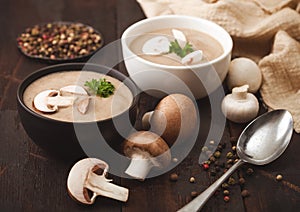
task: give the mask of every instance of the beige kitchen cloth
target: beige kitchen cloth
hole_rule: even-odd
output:
[[[300,133],[300,37],[300,0],[199,0],[137,0],[141,6],[147,17],[171,14],[177,14],[194,16],[210,20],[222,26],[232,37],[234,41],[233,57],[238,56],[243,56],[251,58],[258,62],[263,76],[263,82],[260,90],[263,100],[270,109],[286,109],[292,113],[294,121],[294,128],[297,133]]]
[[[262,72],[263,78],[263,83],[260,89],[261,94],[265,103],[272,109],[286,109],[292,114],[294,121],[294,128],[297,133],[300,133],[300,43],[294,39],[290,37],[287,33],[283,31],[279,31],[275,37],[273,46],[272,53],[265,57],[259,62],[259,66]]]
[[[210,20],[225,28],[233,38],[234,42],[233,56],[242,56],[249,57],[258,62],[262,57],[268,54],[271,50],[274,35],[280,30],[284,30],[292,37],[299,41],[300,39],[300,15],[296,10],[300,8],[298,5],[300,0],[218,0],[160,0],[137,0],[147,17],[170,14],[177,14],[194,16]]]

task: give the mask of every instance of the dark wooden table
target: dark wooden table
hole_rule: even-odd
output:
[[[0,160],[0,211],[146,211],[174,211],[180,208],[192,199],[191,191],[201,192],[218,177],[222,174],[223,169],[214,176],[209,171],[205,171],[198,163],[198,157],[204,142],[207,138],[207,132],[211,116],[210,105],[208,97],[198,101],[201,120],[200,134],[194,147],[186,159],[170,172],[143,182],[111,176],[114,182],[130,189],[130,196],[128,202],[124,203],[105,198],[99,197],[93,206],[79,205],[70,198],[66,189],[66,181],[68,172],[73,164],[51,157],[32,142],[23,129],[16,109],[16,90],[21,81],[29,74],[36,70],[49,64],[27,58],[19,52],[16,46],[16,36],[26,28],[35,24],[56,21],[78,21],[92,26],[103,33],[106,45],[119,39],[123,31],[131,24],[146,17],[135,0],[53,0],[49,1],[35,0],[2,0],[0,8],[0,24],[1,28],[0,43]],[[230,186],[230,201],[225,203],[223,199],[222,188],[209,200],[202,211],[300,211],[300,205],[300,136],[294,133],[292,140],[284,155],[274,162],[266,166],[260,167],[245,165],[236,172],[233,176],[236,181],[242,176],[247,180],[243,187],[238,184]],[[226,152],[230,150],[244,126],[231,123],[227,123],[221,143],[227,144],[219,159],[224,161]],[[158,100],[142,94],[140,105],[141,114],[148,110],[153,109]],[[180,178],[175,182],[170,181],[169,177],[171,173],[177,173]],[[250,197],[241,198],[241,189],[248,189]],[[127,74],[124,64],[116,66],[122,73]],[[283,180],[279,182],[275,180],[277,174],[283,175]],[[249,167],[255,171],[250,175],[246,174]],[[189,180],[191,176],[195,177],[195,182],[190,184]]]

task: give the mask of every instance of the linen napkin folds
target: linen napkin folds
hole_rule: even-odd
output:
[[[260,92],[264,102],[271,109],[286,109],[293,115],[295,132],[300,133],[300,13],[300,0],[184,0],[137,0],[147,17],[151,17],[160,15],[177,14],[194,16],[213,21],[223,27],[232,37],[234,42],[233,57],[249,57],[258,63],[263,75],[263,81]]]

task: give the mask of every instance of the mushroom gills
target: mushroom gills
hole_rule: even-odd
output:
[[[131,162],[125,171],[125,173],[132,177],[140,180],[144,180],[152,168],[155,167],[162,169],[168,166],[171,160],[171,153],[169,148],[166,142],[158,135],[152,132],[148,131],[137,131],[128,136],[124,142],[123,149],[125,155],[131,158]]]
[[[49,113],[54,112],[58,110],[58,107],[56,106],[52,106],[51,108],[47,102],[47,98],[50,96],[54,96],[59,94],[59,91],[55,90],[46,90],[39,93],[34,97],[33,104],[36,109],[42,112],[44,112]]]
[[[103,161],[96,158],[86,158],[79,161],[71,168],[67,181],[67,187],[70,195],[76,200],[84,204],[93,204],[97,196],[99,195],[111,198],[125,202],[128,199],[129,191],[128,189],[111,183],[112,180],[105,178],[109,168],[108,164]],[[104,172],[99,172],[102,174],[97,174],[99,170]]]
[[[145,42],[142,48],[142,52],[147,55],[160,55],[165,54],[169,52],[169,49],[170,43],[167,37],[163,36],[157,36],[155,37],[154,37]]]

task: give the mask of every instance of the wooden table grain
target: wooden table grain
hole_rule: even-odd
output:
[[[215,180],[221,173],[213,176],[198,164],[198,158],[204,142],[207,138],[207,133],[211,117],[210,103],[208,98],[200,99],[198,103],[201,119],[200,132],[196,143],[188,157],[172,170],[160,176],[149,179],[143,182],[114,176],[110,176],[115,183],[130,189],[129,201],[123,203],[102,197],[98,197],[94,205],[86,206],[78,204],[69,197],[66,187],[66,181],[69,171],[73,164],[50,156],[32,142],[25,132],[20,122],[16,106],[16,90],[21,81],[29,74],[36,70],[50,64],[27,58],[19,52],[16,46],[16,38],[25,28],[36,24],[57,21],[72,21],[81,22],[92,26],[103,34],[106,45],[119,39],[126,27],[146,17],[135,0],[55,0],[48,1],[42,0],[1,0],[0,11],[0,135],[0,211],[124,211],[128,212],[141,211],[175,211],[190,201],[192,191],[201,192]],[[230,186],[230,202],[224,203],[222,188],[209,200],[202,211],[230,211],[234,212],[247,211],[261,211],[265,212],[284,211],[300,211],[300,205],[300,136],[294,133],[290,144],[284,155],[271,164],[261,167],[245,165],[232,176],[237,180],[242,176],[247,180],[243,187],[238,184]],[[227,122],[221,142],[226,144],[225,152],[230,150],[245,125],[239,125]],[[139,120],[142,113],[154,108],[158,100],[143,94],[141,98]],[[175,182],[170,181],[169,177],[171,173],[177,173],[180,178]],[[127,74],[124,64],[122,62],[116,66],[121,73]],[[247,189],[250,193],[250,197],[241,198],[241,189]],[[277,174],[283,175],[283,180],[279,183],[275,179]],[[248,168],[252,168],[255,172],[250,175],[246,174]],[[191,176],[195,177],[195,182],[190,184],[189,180]]]

